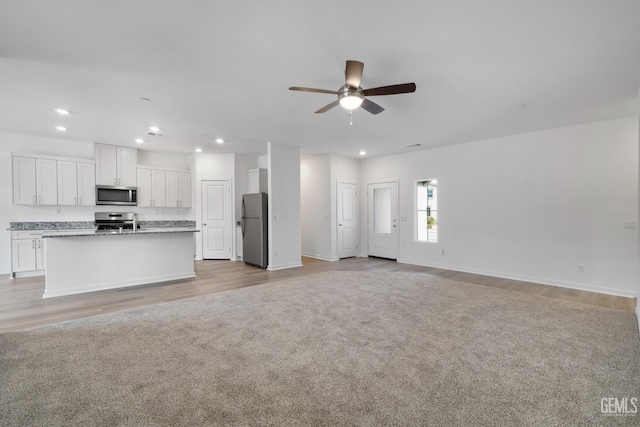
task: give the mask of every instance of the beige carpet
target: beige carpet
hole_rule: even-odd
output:
[[[55,425],[273,425],[355,425],[378,426],[404,425],[471,426],[640,425],[640,415],[614,417],[601,414],[601,398],[640,398],[640,347],[634,314],[406,273],[331,272],[269,284],[0,335],[0,426]]]

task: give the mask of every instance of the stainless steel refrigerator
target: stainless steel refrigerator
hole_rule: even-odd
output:
[[[268,225],[267,221],[268,217],[267,203],[268,197],[267,193],[256,193],[252,194],[244,194],[242,204],[242,219],[241,223],[243,239],[243,260],[245,263],[257,266],[261,268],[267,268],[268,262]]]

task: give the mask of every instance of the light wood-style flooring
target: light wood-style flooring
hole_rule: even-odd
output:
[[[121,310],[133,308],[255,285],[261,285],[287,278],[298,277],[328,271],[394,271],[424,273],[437,277],[531,294],[630,312],[635,310],[635,298],[627,298],[519,281],[399,263],[388,260],[372,258],[353,258],[332,262],[303,257],[303,267],[277,271],[268,271],[249,266],[240,261],[196,261],[195,266],[197,277],[183,280],[46,299],[42,299],[45,285],[44,276],[0,280],[0,332],[6,332]]]

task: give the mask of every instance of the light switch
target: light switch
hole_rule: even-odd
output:
[[[625,221],[624,226],[625,229],[636,229],[636,221]]]

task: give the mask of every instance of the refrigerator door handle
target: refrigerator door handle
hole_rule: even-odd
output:
[[[245,204],[244,199],[243,197],[241,208],[241,231],[243,238],[245,234]]]

